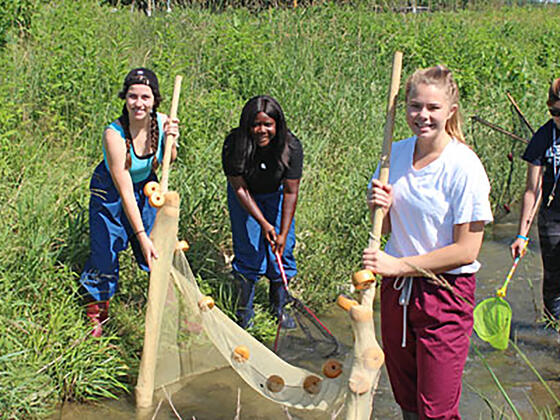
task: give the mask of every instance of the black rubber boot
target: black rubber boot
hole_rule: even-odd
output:
[[[295,328],[296,326],[294,319],[287,313],[284,312],[284,308],[289,300],[289,296],[282,282],[283,281],[270,281],[269,296],[269,300],[273,314],[282,324],[282,328],[291,329]]]
[[[253,303],[255,288],[255,282],[251,281],[240,274],[234,273],[237,290],[237,308],[236,312],[237,322],[244,329],[248,328],[252,326],[252,319],[254,314]]]

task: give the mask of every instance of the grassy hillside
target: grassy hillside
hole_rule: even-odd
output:
[[[304,143],[305,166],[297,217],[300,276],[294,286],[316,309],[332,301],[347,285],[350,274],[358,267],[369,228],[364,188],[377,163],[382,138],[386,93],[393,50],[403,50],[405,77],[418,67],[442,63],[453,69],[461,89],[464,117],[476,114],[512,130],[515,123],[504,92],[510,91],[535,127],[547,121],[545,97],[550,80],[558,75],[558,8],[523,8],[408,15],[376,13],[367,9],[335,6],[261,11],[228,10],[218,14],[202,10],[179,10],[149,19],[126,8],[116,10],[93,1],[57,0],[41,6],[34,15],[25,40],[12,34],[1,53],[0,128],[0,239],[4,249],[0,255],[0,385],[0,413],[6,418],[31,418],[41,416],[60,399],[87,399],[108,396],[134,383],[141,344],[147,276],[136,268],[129,253],[121,256],[121,288],[112,305],[112,317],[108,335],[96,343],[86,338],[88,330],[77,288],[79,272],[88,254],[87,215],[89,177],[101,158],[101,133],[105,125],[118,116],[122,105],[117,97],[124,75],[132,66],[147,65],[157,72],[165,99],[161,110],[168,110],[174,75],[185,76],[179,114],[182,123],[180,156],[171,176],[171,186],[182,194],[180,233],[193,244],[188,259],[206,291],[218,297],[227,292],[228,278],[223,256],[231,252],[229,226],[220,156],[221,144],[227,131],[237,124],[242,105],[252,95],[267,93],[277,97],[286,112],[288,125]],[[493,186],[492,201],[497,209],[518,195],[523,184],[524,167],[517,157],[524,147],[465,119],[466,134],[486,166]],[[395,139],[409,136],[401,104],[395,130]],[[515,154],[512,182],[508,182],[510,150]]]

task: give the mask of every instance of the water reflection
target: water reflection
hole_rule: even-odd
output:
[[[164,399],[155,416],[153,410],[137,413],[131,398],[105,402],[94,406],[65,405],[53,418],[66,420],[131,419],[143,420],[155,418],[159,420],[177,418],[174,409],[184,419],[212,420],[232,419],[239,413],[239,419],[284,419],[289,418],[282,408],[259,395],[251,389],[228,367],[201,376],[192,381],[182,390],[172,396],[173,407]],[[508,289],[507,299],[513,311],[512,336],[522,350],[556,394],[560,395],[560,369],[557,334],[549,329],[545,329],[541,321],[541,265],[536,230],[530,233],[532,240],[527,254],[522,260]],[[496,351],[473,335],[473,345],[477,346],[510,396],[523,418],[537,418],[534,407],[541,409],[548,406],[555,415],[560,414],[554,407],[554,401],[515,350],[511,347],[505,352]],[[491,377],[472,349],[465,368],[462,399],[460,409],[464,419],[500,418],[502,411],[508,419],[512,414]],[[517,230],[517,221],[511,216],[488,230],[479,259],[483,266],[478,276],[477,303],[488,297],[494,296],[496,289],[501,286],[512,263],[508,247]],[[393,399],[386,372],[383,371],[375,401],[374,419],[400,419],[400,411]],[[334,308],[321,318],[344,344],[350,345],[352,338],[346,313]],[[331,417],[321,413],[312,413],[289,409],[289,416],[294,419],[322,419]]]

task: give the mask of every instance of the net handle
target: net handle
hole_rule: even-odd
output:
[[[388,183],[389,178],[390,160],[396,109],[397,99],[400,84],[402,65],[402,52],[396,51],[393,58],[392,71],[389,91],[387,101],[386,123],[384,129],[384,135],[380,162],[379,181],[384,185]],[[373,226],[368,247],[378,249],[380,245],[383,222],[384,217],[383,208],[377,206],[372,209]]]
[[[287,278],[284,267],[282,262],[282,258],[277,250],[274,250],[274,253],[281,276],[282,281],[285,289],[288,291],[288,283]]]
[[[499,297],[504,298],[507,293],[507,288],[512,277],[515,272],[519,262],[521,258],[525,255],[527,247],[528,247],[529,239],[527,238],[521,251],[519,255],[515,258],[512,266],[508,274],[502,287],[497,290],[496,295]],[[530,228],[542,201],[542,185],[539,187],[537,199],[534,204],[528,221],[528,230]]]
[[[175,135],[171,135],[166,139],[162,165],[162,172],[160,186],[162,193],[166,193],[168,189],[169,172],[172,148],[172,147],[175,142]],[[177,113],[182,81],[182,76],[178,74],[175,78],[171,107],[169,115],[169,120],[177,119]]]

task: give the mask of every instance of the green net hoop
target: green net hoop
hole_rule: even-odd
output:
[[[495,348],[499,350],[503,350],[507,349],[509,338],[511,322],[512,312],[510,305],[503,298],[497,297],[484,300],[475,307],[474,312],[474,330],[481,339],[489,343]]]

